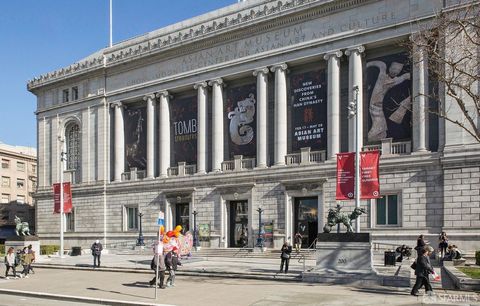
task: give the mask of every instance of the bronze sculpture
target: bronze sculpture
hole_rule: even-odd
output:
[[[347,228],[347,233],[352,233],[353,231],[352,222],[367,211],[363,208],[355,208],[353,212],[349,215],[345,213],[340,212],[342,206],[338,205],[335,209],[329,209],[327,220],[327,225],[326,223],[323,229],[324,233],[330,233],[332,227],[338,224],[344,224]]]

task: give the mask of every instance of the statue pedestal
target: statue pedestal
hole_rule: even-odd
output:
[[[7,251],[9,247],[14,247],[15,251],[19,249],[21,250],[25,247],[32,245],[32,248],[35,253],[35,254],[38,258],[40,254],[40,242],[38,237],[36,236],[11,236],[6,239],[5,244],[5,250]]]

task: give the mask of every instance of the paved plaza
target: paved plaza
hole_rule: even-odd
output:
[[[176,287],[162,290],[158,288],[158,298],[155,300],[155,289],[147,285],[154,273],[148,270],[150,255],[144,255],[104,255],[102,259],[103,268],[95,270],[89,266],[92,258],[88,255],[60,258],[43,256],[35,269],[36,273],[27,279],[0,279],[0,305],[78,305],[82,304],[141,305],[163,304],[170,305],[332,305],[480,305],[480,297],[475,293],[446,290],[435,288],[435,298],[413,297],[409,295],[410,288],[400,288],[373,286],[366,288],[347,286],[303,283],[295,279],[303,269],[303,263],[292,262],[290,278],[282,278],[275,272],[279,260],[251,258],[238,259],[232,258],[195,258],[185,261],[179,272],[192,271],[216,272],[226,277],[204,277],[199,274],[193,275],[179,274]],[[272,279],[247,279],[243,276],[255,273]],[[0,270],[2,276],[5,270],[3,264]],[[244,272],[231,279],[232,274]],[[279,276],[278,280],[273,279],[275,275]],[[46,268],[57,267],[62,269]]]

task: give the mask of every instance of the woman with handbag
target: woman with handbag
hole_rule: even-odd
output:
[[[412,289],[411,295],[418,296],[419,289],[423,286],[425,287],[426,294],[432,294],[432,287],[430,283],[429,276],[430,274],[434,274],[434,270],[430,263],[429,258],[431,251],[426,249],[427,248],[423,248],[419,250],[418,249],[419,255],[415,263],[411,265],[415,270],[416,280],[415,284]]]
[[[292,247],[289,242],[285,242],[282,247],[281,250],[281,259],[280,274],[283,270],[284,265],[285,267],[285,274],[288,273],[289,262],[292,250]]]

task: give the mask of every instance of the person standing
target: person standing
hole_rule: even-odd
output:
[[[303,237],[302,236],[299,232],[297,232],[294,237],[294,245],[297,253],[299,253],[301,248],[302,242]]]
[[[431,251],[426,248],[423,248],[419,250],[418,249],[419,255],[416,261],[415,272],[416,277],[416,281],[411,291],[411,295],[418,296],[418,292],[421,287],[425,285],[426,294],[432,294],[432,287],[429,280],[429,274],[433,274],[434,272],[433,268],[430,263],[429,256],[431,255]]]
[[[101,253],[103,249],[103,247],[99,240],[97,240],[92,244],[91,248],[93,259],[93,266],[94,268],[98,267],[99,269],[101,262],[100,264],[101,257]]]
[[[33,251],[31,243],[28,247],[28,253],[31,254],[31,263],[29,267],[29,272],[32,272],[30,273],[35,274],[34,270],[33,269],[33,264],[35,261],[35,251]]]
[[[26,247],[24,247],[23,251],[22,249],[21,259],[21,263],[23,267],[23,269],[21,277],[24,276],[22,277],[28,278],[28,275],[30,270],[30,266],[32,261],[32,257],[33,255],[28,252],[28,248]]]
[[[4,261],[6,266],[5,277],[7,279],[9,279],[8,274],[9,270],[12,269],[13,271],[14,278],[17,278],[15,266],[15,258],[16,256],[15,251],[13,247],[10,247],[8,250],[6,256],[5,254],[5,259]]]
[[[426,244],[426,241],[424,240],[424,236],[422,233],[417,239],[417,244],[415,248],[415,249],[417,252],[417,257],[421,255],[420,254],[419,251],[425,248]]]
[[[292,248],[289,242],[285,242],[282,247],[281,250],[281,259],[280,274],[283,270],[284,265],[285,267],[285,274],[288,273],[289,262],[292,250]]]
[[[439,237],[439,248],[441,255],[441,257],[439,258],[443,258],[446,253],[446,251],[448,247],[448,238],[446,232],[441,232],[441,233]]]

